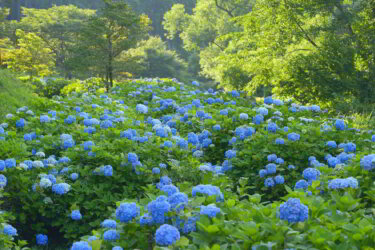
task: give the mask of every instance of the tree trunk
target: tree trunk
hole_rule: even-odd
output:
[[[109,51],[108,58],[108,69],[109,81],[109,85],[112,89],[113,85],[113,56],[112,41],[110,36],[109,35],[108,42],[108,47]]]

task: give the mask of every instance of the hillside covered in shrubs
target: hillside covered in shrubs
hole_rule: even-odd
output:
[[[13,246],[56,249],[86,250],[113,249],[354,249],[374,249],[375,241],[374,201],[375,135],[371,127],[360,127],[352,117],[333,117],[317,105],[301,106],[288,99],[283,101],[271,96],[263,99],[251,99],[242,92],[204,89],[196,81],[184,84],[175,79],[147,79],[118,82],[107,94],[103,84],[93,78],[82,82],[71,82],[62,89],[60,95],[47,99],[36,98],[28,107],[23,107],[0,118],[0,178],[2,202],[0,245],[2,249],[9,249]]]

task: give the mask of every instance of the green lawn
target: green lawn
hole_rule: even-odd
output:
[[[27,105],[32,98],[33,98],[32,91],[26,84],[20,81],[7,70],[0,70],[0,119],[1,121],[6,114],[15,112],[18,108]]]

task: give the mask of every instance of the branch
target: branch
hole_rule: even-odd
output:
[[[212,43],[222,50],[223,52],[224,50],[225,49],[214,41],[212,41]]]
[[[218,4],[218,0],[215,0],[215,4],[217,8],[227,13],[230,17],[234,17],[235,16],[231,13],[238,7],[233,8],[235,9],[229,10],[228,10]]]
[[[314,47],[319,48],[319,46],[311,39],[313,38],[310,38],[309,34],[305,31],[296,18],[293,18],[295,17],[291,15],[291,16],[293,20],[300,30],[304,35],[305,39],[307,39]],[[285,4],[289,7],[289,6],[286,0],[284,0]]]

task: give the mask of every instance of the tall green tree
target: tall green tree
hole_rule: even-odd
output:
[[[119,63],[126,62],[125,67],[123,68],[129,69],[129,72],[137,76],[146,77],[180,78],[179,80],[187,81],[189,77],[187,69],[187,63],[177,55],[176,51],[168,50],[167,45],[160,37],[151,36],[149,39],[139,42],[136,47],[123,52],[118,59]],[[137,67],[133,66],[137,65]]]
[[[72,55],[70,53],[70,48],[75,46],[77,38],[77,33],[83,25],[89,18],[95,14],[95,10],[85,9],[81,9],[72,5],[66,5],[62,6],[55,6],[48,9],[36,9],[22,8],[23,17],[19,23],[15,26],[29,32],[34,32],[41,38],[42,38],[47,48],[51,49],[55,55],[56,59],[56,68],[62,75],[69,76],[72,70],[66,62]]]
[[[18,46],[16,49],[9,51],[9,57],[7,63],[8,67],[19,72],[23,72],[28,74],[31,80],[35,76],[45,76],[51,74],[53,71],[55,58],[51,50],[46,47],[43,40],[34,33],[26,33],[21,30],[17,30],[15,34],[19,37],[18,42]]]
[[[184,49],[191,53],[192,64],[196,74],[200,73],[202,76],[213,79],[230,88],[234,88],[228,83],[233,82],[244,84],[247,83],[249,77],[242,73],[242,71],[237,65],[231,65],[231,69],[227,69],[228,63],[222,63],[219,59],[225,52],[226,48],[230,45],[230,39],[226,39],[226,35],[240,33],[242,29],[241,25],[236,24],[233,19],[246,13],[252,9],[253,1],[249,0],[231,0],[227,1],[217,0],[198,0],[192,14],[187,13],[183,4],[175,4],[164,16],[163,26],[167,31],[167,38],[173,40],[182,39]],[[231,74],[225,72],[230,70]]]
[[[258,0],[252,12],[237,19],[238,24],[244,27],[243,32],[233,34],[232,38],[233,44],[221,58],[222,62],[240,66],[243,71],[252,76],[245,89],[252,92],[258,87],[264,85],[272,85],[276,94],[297,98],[303,102],[319,102],[332,103],[336,100],[347,100],[354,97],[361,102],[374,102],[372,97],[375,93],[374,82],[375,77],[374,58],[374,1],[361,0],[357,1],[331,0],[322,0],[318,1],[310,0]],[[229,53],[229,49],[236,52],[237,53]]]
[[[78,35],[80,43],[75,49],[76,57],[71,63],[100,73],[104,73],[108,83],[108,87],[112,87],[115,71],[115,59],[123,52],[136,45],[139,40],[146,36],[150,26],[150,19],[144,15],[138,15],[123,1],[116,2],[108,0],[104,0],[105,6],[99,11],[97,15],[92,17],[84,28],[80,30]]]

